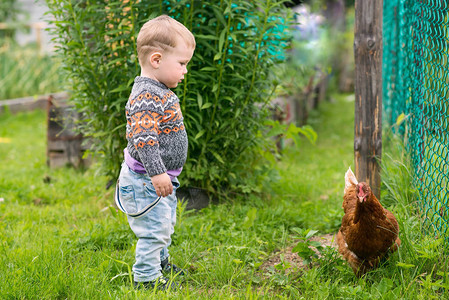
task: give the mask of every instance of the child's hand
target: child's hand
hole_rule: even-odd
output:
[[[158,196],[166,197],[171,194],[172,194],[173,190],[173,185],[170,178],[167,173],[161,173],[163,174],[156,175],[150,178]]]

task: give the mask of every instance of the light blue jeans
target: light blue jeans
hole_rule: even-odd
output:
[[[138,238],[136,249],[136,261],[133,267],[134,281],[139,282],[145,282],[152,281],[162,276],[161,269],[161,262],[169,257],[168,247],[171,243],[171,235],[173,234],[176,221],[176,210],[177,206],[176,189],[180,186],[177,179],[173,179],[173,193],[167,197],[163,197],[157,202],[158,197],[152,184],[151,179],[147,174],[140,174],[133,171],[128,167],[126,163],[123,162],[119,178],[118,191],[121,204],[128,214],[128,222],[132,230]],[[153,203],[157,203],[145,214],[135,217],[130,216],[129,214],[137,215],[148,207]]]

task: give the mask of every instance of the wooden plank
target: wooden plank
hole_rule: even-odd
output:
[[[44,95],[28,97],[19,98],[6,100],[0,100],[0,113],[4,112],[8,106],[8,111],[14,114],[20,112],[25,111],[29,111],[37,109],[46,109],[48,104],[48,98],[51,97],[56,101],[61,102],[65,101],[70,96],[65,92],[59,92],[61,93],[56,93],[48,95]]]
[[[355,167],[356,175],[359,181],[365,181],[369,183],[376,197],[380,198],[380,186],[381,182],[380,171],[380,164],[382,148],[382,32],[382,21],[383,1],[376,1],[356,0],[355,5],[355,33],[354,44],[355,66],[355,134],[354,146],[355,156]]]

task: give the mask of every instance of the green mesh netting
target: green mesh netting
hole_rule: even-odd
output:
[[[406,121],[398,130],[408,138],[407,147],[410,153],[415,174],[415,182],[419,197],[426,230],[438,236],[449,237],[449,194],[448,190],[449,176],[449,53],[449,0],[390,0],[384,1],[383,30],[384,49],[383,56],[383,100],[384,120],[390,124],[394,124],[399,116],[403,113],[407,116]]]

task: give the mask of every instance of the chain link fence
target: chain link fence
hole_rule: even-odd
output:
[[[401,119],[405,121],[395,129],[405,136],[414,169],[415,184],[418,192],[426,230],[436,236],[449,238],[449,193],[448,189],[449,177],[449,45],[449,2],[445,0],[384,0],[383,33],[384,44],[383,61],[383,110],[384,120],[390,124],[399,124]]]

